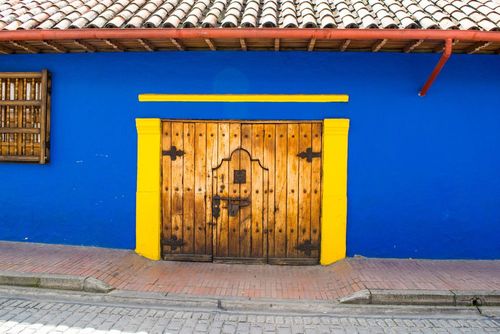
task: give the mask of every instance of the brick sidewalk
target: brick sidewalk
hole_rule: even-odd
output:
[[[131,251],[85,247],[4,242],[0,242],[0,270],[20,272],[47,273],[92,276],[102,280],[118,289],[126,290],[159,292],[217,297],[221,296],[288,299],[323,300],[334,300],[346,296],[363,289],[415,289],[438,290],[500,290],[500,261],[449,261],[351,258],[326,267],[318,266],[286,266],[225,264],[155,261],[144,259]]]

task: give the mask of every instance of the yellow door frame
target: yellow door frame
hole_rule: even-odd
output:
[[[323,134],[323,174],[320,261],[321,265],[327,265],[342,259],[346,257],[347,190],[347,164],[349,119],[325,119]],[[136,214],[136,253],[153,260],[160,260],[161,254],[161,119],[146,119],[138,118],[136,122],[138,136]]]
[[[323,155],[322,200],[320,263],[323,265],[328,265],[346,257],[346,235],[347,213],[347,168],[349,119],[325,119],[323,127]]]
[[[145,257],[154,260],[159,260],[161,255],[160,247],[161,229],[161,123],[160,119],[136,119],[136,124],[138,136],[137,169],[136,217],[136,252]]]

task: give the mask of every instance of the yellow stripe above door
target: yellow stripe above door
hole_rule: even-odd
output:
[[[222,102],[243,103],[247,102],[256,103],[321,103],[344,102],[348,102],[350,96],[343,94],[139,94],[139,101],[142,102]]]

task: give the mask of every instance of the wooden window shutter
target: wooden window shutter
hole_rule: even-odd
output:
[[[50,76],[47,70],[39,72],[0,72],[0,162],[28,162],[44,164],[49,161],[50,135]]]

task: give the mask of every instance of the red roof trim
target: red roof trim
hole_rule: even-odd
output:
[[[315,39],[340,40],[344,39],[357,40],[373,40],[377,39],[400,40],[447,40],[500,42],[500,32],[491,32],[472,30],[430,30],[378,29],[305,29],[295,28],[291,29],[283,28],[223,28],[163,29],[155,29],[143,28],[141,29],[81,29],[59,30],[28,30],[0,31],[0,41],[21,41],[54,40],[103,39],[167,39],[171,38],[178,39]]]

